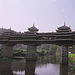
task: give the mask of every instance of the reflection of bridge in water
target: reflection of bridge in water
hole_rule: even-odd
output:
[[[0,74],[3,75],[47,75],[45,74],[50,75],[48,74],[52,75],[56,75],[54,74],[59,75],[68,75],[68,65],[61,65],[57,64],[45,63],[41,64],[43,63],[39,64],[39,61],[38,63],[37,61],[38,65],[37,63],[36,65],[36,61],[32,60],[29,60],[25,61],[25,59],[13,59],[15,60],[9,59],[11,60],[5,60],[7,61],[4,60],[0,61]]]
[[[27,45],[27,54],[26,59],[29,60],[33,60],[31,59],[35,60],[36,58],[36,48],[38,45],[45,44],[53,44],[60,45],[61,46],[60,61],[61,64],[68,64],[68,46],[74,45],[75,43],[75,31],[72,31],[69,26],[68,28],[64,23],[64,26],[59,27],[56,31],[57,32],[42,33],[37,33],[38,29],[34,26],[33,26],[30,28],[28,28],[28,31],[23,33],[20,33],[13,31],[10,29],[9,30],[4,32],[1,34],[0,35],[0,44],[3,44],[3,48],[1,52],[1,57],[6,57],[11,58],[13,55],[13,46],[20,43],[20,44],[24,44]]]

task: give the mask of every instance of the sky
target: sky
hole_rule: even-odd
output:
[[[9,29],[11,26],[11,29],[19,32],[23,32],[27,31],[28,27],[29,28],[35,24],[35,25],[39,30],[39,32],[53,32],[57,30],[57,28],[64,25],[64,21],[68,27],[69,26],[74,32],[75,30],[75,0],[0,0],[0,28],[4,28]]]

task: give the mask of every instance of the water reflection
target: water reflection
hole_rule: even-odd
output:
[[[54,57],[53,59],[52,55],[50,59],[50,55],[49,57],[44,57],[41,58],[37,61],[30,61],[23,59],[18,59],[10,60],[0,61],[0,74],[3,75],[68,75],[68,65],[63,65],[55,64],[56,61]],[[47,58],[47,60],[45,59]]]
[[[11,68],[12,68],[13,75],[25,75],[25,66],[26,60],[24,59],[14,59],[12,62]]]
[[[36,67],[35,72],[37,75],[59,75],[59,65],[58,64],[54,64],[48,63],[49,64],[38,65],[40,66]]]
[[[55,55],[50,55],[52,56],[44,56],[38,57],[37,64],[37,65],[41,64],[45,64],[49,63],[56,64],[57,63],[58,65],[59,61],[58,62]]]
[[[26,60],[24,59],[14,59],[12,62],[12,63],[11,67],[13,71],[17,71],[16,72],[25,70],[25,64]]]
[[[26,64],[25,71],[25,75],[35,75],[35,65],[36,61],[32,61],[26,60]]]
[[[56,59],[56,55],[52,55],[54,56],[50,56],[50,61],[53,65],[54,64],[58,63]]]
[[[60,65],[60,75],[68,75],[68,65]]]

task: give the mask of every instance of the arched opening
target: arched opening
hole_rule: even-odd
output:
[[[27,53],[27,45],[21,44],[15,44],[17,45],[13,46],[13,56],[16,57],[25,57]]]

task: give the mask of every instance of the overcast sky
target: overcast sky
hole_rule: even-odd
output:
[[[18,31],[22,31],[21,32],[27,31],[27,29],[33,25],[34,22],[35,24],[35,25],[38,29],[39,27],[39,31],[44,32],[52,32],[56,30],[56,28],[61,26],[65,23],[63,22],[66,22],[66,25],[70,27],[71,27],[72,30],[75,30],[75,0],[0,0],[0,28],[7,28],[7,29],[11,27],[11,29]]]

